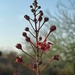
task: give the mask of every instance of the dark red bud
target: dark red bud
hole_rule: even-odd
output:
[[[33,5],[35,5],[34,2]]]
[[[19,63],[23,62],[22,58],[23,57],[19,56],[17,58],[16,56],[16,61],[14,62]]]
[[[38,9],[42,8],[40,7],[42,6],[38,6]]]
[[[59,60],[59,55],[54,55],[54,60]]]
[[[29,37],[26,37],[26,41],[29,42],[31,41]]]
[[[42,37],[39,37],[39,41],[43,40],[42,39]]]
[[[33,21],[37,23],[37,19],[33,19],[35,20]]]
[[[31,6],[30,4],[30,8],[33,8],[32,4]]]
[[[46,17],[45,17],[44,20],[44,22],[46,22],[50,19]]]
[[[21,34],[25,37],[27,37],[27,36],[26,32],[24,32]]]
[[[25,31],[29,31],[29,28],[27,27],[26,26]]]
[[[22,51],[22,45],[18,43],[16,46],[17,49],[21,49]]]
[[[43,11],[40,10],[39,14],[40,12],[40,16],[43,16]]]
[[[40,66],[42,63],[42,61],[40,61],[39,64]]]
[[[35,12],[35,9],[31,9],[32,12]]]
[[[35,64],[33,64],[33,68],[36,69],[37,69],[37,65]]]
[[[29,21],[30,19],[31,18],[27,15],[25,15],[24,18]]]
[[[43,21],[42,20],[42,16],[39,16],[38,19],[39,22]]]
[[[50,32],[55,31],[56,30],[56,26],[54,25],[50,27]]]

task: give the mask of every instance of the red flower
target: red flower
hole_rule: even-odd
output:
[[[50,49],[50,45],[54,45],[50,42],[45,42],[47,41],[45,37],[45,40],[42,42],[38,42],[37,41],[36,46],[40,46],[39,47],[42,51],[46,52]]]
[[[14,62],[18,63],[23,62],[22,58],[23,57],[20,56],[16,57],[16,61]]]

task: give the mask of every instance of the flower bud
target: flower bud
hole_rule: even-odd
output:
[[[33,5],[36,7],[37,7],[38,2],[35,0],[34,1]]]
[[[24,32],[21,34],[25,37],[27,37],[27,36],[26,32]]]
[[[30,19],[31,18],[27,15],[25,15],[24,18],[29,21]]]
[[[42,39],[42,37],[39,37],[39,41],[43,40]]]
[[[42,6],[38,6],[38,9],[42,8],[40,7]]]
[[[42,16],[39,15],[38,20],[40,23],[42,20]]]
[[[32,12],[35,12],[35,9],[31,9]]]
[[[29,31],[29,28],[27,27],[26,26],[25,31]]]
[[[32,4],[31,6],[30,4],[30,8],[33,8]]]
[[[33,21],[37,23],[37,19],[33,19],[35,20]]]
[[[54,60],[59,60],[59,55],[54,55]]]
[[[40,66],[42,63],[42,59],[39,63]]]
[[[54,25],[50,27],[50,32],[57,30],[56,29],[56,25],[55,27]]]
[[[19,63],[23,62],[22,58],[23,57],[19,56],[17,58],[16,56],[16,61],[14,62]]]
[[[22,45],[18,43],[16,46],[17,49],[21,49],[22,51]]]
[[[39,14],[40,12],[40,16],[43,16],[43,11],[40,10]]]
[[[29,37],[26,37],[26,41],[29,42],[31,41]]]
[[[50,19],[46,17],[45,17],[44,20],[44,22],[46,22]]]
[[[33,64],[33,68],[36,69],[37,69],[37,65],[35,64]]]

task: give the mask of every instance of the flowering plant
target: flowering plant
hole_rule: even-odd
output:
[[[40,72],[46,68],[48,64],[54,60],[59,60],[59,56],[57,55],[55,55],[51,58],[53,59],[50,59],[47,63],[47,64],[40,68],[39,66],[41,65],[43,61],[42,62],[42,57],[43,53],[45,53],[49,51],[51,46],[54,45],[50,42],[47,42],[47,39],[51,32],[55,31],[56,30],[56,26],[54,25],[51,26],[48,34],[46,35],[45,36],[44,40],[41,39],[43,38],[39,36],[39,33],[41,29],[48,20],[49,22],[49,18],[45,17],[43,20],[43,11],[38,9],[42,8],[40,7],[42,6],[38,6],[38,4],[37,0],[34,0],[33,4],[31,5],[30,6],[32,14],[33,12],[34,18],[33,19],[31,18],[27,15],[24,16],[24,18],[28,21],[29,21],[30,24],[32,28],[35,33],[34,35],[30,30],[29,27],[27,27],[25,28],[25,32],[22,33],[23,37],[25,38],[28,43],[30,43],[31,46],[35,54],[35,57],[34,57],[28,53],[24,51],[21,44],[19,42],[16,46],[16,48],[20,49],[34,61],[34,64],[30,66],[30,65],[23,61],[22,57],[20,56],[16,57],[16,62],[18,63],[22,63],[23,64],[30,69],[36,73],[36,75],[40,75]],[[33,36],[35,40],[35,44],[33,43],[31,39],[27,34],[28,31],[32,36]],[[33,21],[34,25],[32,23]],[[42,25],[41,23],[42,21]]]

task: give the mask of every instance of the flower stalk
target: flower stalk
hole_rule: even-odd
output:
[[[43,54],[49,51],[51,46],[54,45],[50,42],[47,42],[47,38],[49,37],[50,33],[56,30],[56,26],[54,25],[51,26],[50,29],[49,33],[45,36],[44,40],[41,39],[43,38],[39,36],[40,31],[42,27],[43,25],[44,27],[44,25],[48,20],[49,22],[49,18],[45,17],[44,20],[43,19],[42,15],[43,17],[43,12],[44,11],[38,9],[40,9],[41,7],[42,6],[38,6],[38,4],[37,0],[33,0],[35,1],[31,4],[33,5],[30,5],[31,11],[33,14],[34,18],[33,19],[29,17],[31,16],[25,15],[24,17],[30,24],[34,32],[34,34],[30,31],[29,27],[26,27],[25,30],[27,32],[23,32],[22,34],[24,38],[25,38],[28,43],[30,43],[31,46],[34,52],[35,56],[36,57],[34,57],[28,53],[26,52],[22,49],[22,45],[18,43],[16,46],[17,49],[19,49],[24,53],[26,53],[24,54],[28,56],[34,61],[33,64],[31,66],[25,62],[23,60],[21,56],[17,57],[16,60],[17,63],[21,63],[28,68],[35,72],[36,75],[40,75],[41,71],[42,71],[54,60],[59,60],[59,56],[57,55],[56,55],[45,64],[47,65],[45,65],[41,68],[40,69],[40,64],[41,66],[43,61],[42,60]],[[35,42],[32,42],[31,38],[27,35],[27,33],[28,31],[31,35],[31,37],[32,35],[35,40]],[[42,23],[42,24],[41,26],[41,21],[43,21]],[[40,13],[37,12],[38,10],[40,11],[38,12]],[[34,22],[34,26],[33,24]]]
[[[29,54],[23,50],[22,51],[31,58],[36,62],[35,58],[34,58]]]
[[[45,66],[40,69],[40,71],[42,71],[52,62],[54,58],[53,58],[49,60],[46,65],[43,65]]]

